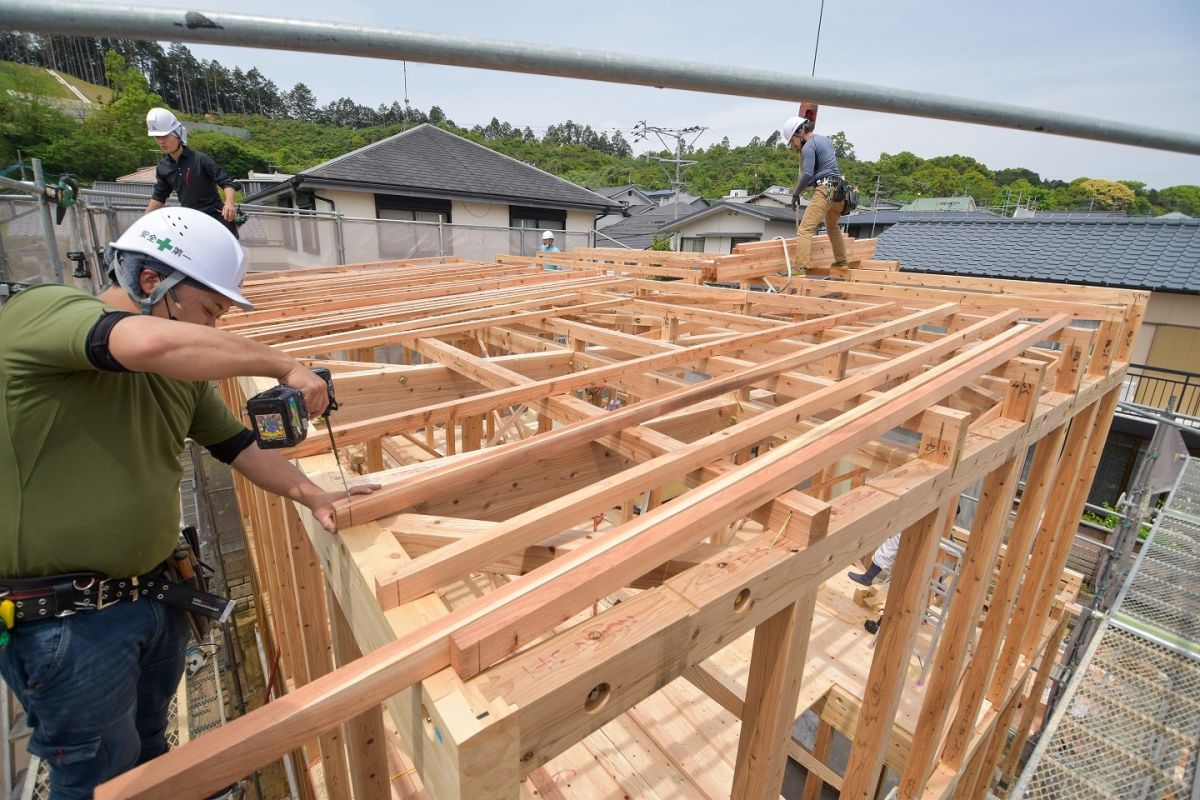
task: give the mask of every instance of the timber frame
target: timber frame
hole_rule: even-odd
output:
[[[744,246],[732,256],[592,250],[492,263],[426,259],[251,275],[244,290],[257,310],[228,316],[223,327],[332,368],[341,409],[331,417],[341,460],[384,488],[335,505],[340,534],[326,534],[303,507],[236,481],[265,611],[262,621],[279,651],[287,696],[111,782],[96,796],[152,798],[216,789],[291,750],[318,764],[329,797],[511,798],[525,795],[776,798],[789,754],[847,798],[873,798],[884,767],[900,777],[900,797],[978,797],[1004,762],[1010,726],[1023,741],[1068,621],[1059,587],[1074,530],[1095,470],[1148,295],[1132,291],[908,274],[873,258],[874,241],[852,242],[852,264],[831,274],[819,236],[810,276],[790,278],[781,293],[755,290],[784,263],[779,242]],[[845,570],[899,530],[905,531],[876,640],[836,611],[852,592]],[[915,686],[931,577],[940,538],[966,538],[957,582],[926,683]],[[658,727],[679,780],[665,794],[612,733]],[[290,456],[331,490],[340,487],[327,435],[318,425]],[[690,760],[679,741],[719,719],[731,720],[715,765]],[[790,740],[793,719],[811,707],[821,722],[811,751]],[[953,528],[958,494],[981,483],[980,502],[968,531]],[[835,729],[854,743],[843,775],[824,763]],[[235,409],[272,381],[242,378],[222,385]],[[1031,460],[1018,512],[1011,511],[1027,455]],[[555,764],[581,769],[567,788]]]

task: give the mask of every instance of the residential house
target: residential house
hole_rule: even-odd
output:
[[[728,254],[738,244],[795,235],[797,212],[789,207],[723,200],[663,225],[661,232],[670,233],[674,250]]]
[[[620,204],[620,209],[605,215],[596,220],[595,229],[603,229],[622,221],[634,213],[656,207],[657,203],[644,192],[633,184],[623,186],[594,189],[596,193]]]
[[[731,202],[741,202],[756,205],[766,205],[780,207],[791,207],[793,195],[792,188],[774,185],[756,194],[751,195],[745,189],[734,189],[720,200]],[[801,198],[801,204],[806,206],[808,202],[806,198]]]
[[[648,190],[644,193],[654,202],[661,205],[676,202],[676,193],[674,189]],[[697,206],[702,205],[707,206],[708,202],[704,198],[684,190],[680,190],[678,200],[682,204]]]
[[[1122,399],[1165,409],[1168,399],[1174,396],[1178,412],[1196,419],[1200,431],[1200,220],[1102,217],[1009,219],[1004,217],[947,220],[945,214],[935,214],[936,219],[904,220],[879,235],[877,258],[899,260],[904,271],[1027,280],[1146,290],[1151,292],[1141,331],[1131,355],[1130,377]],[[1092,491],[1092,502],[1114,501],[1125,487],[1150,434],[1145,422],[1118,414],[1107,443],[1104,458]],[[1189,437],[1189,446],[1200,455],[1200,435]]]
[[[689,205],[666,204],[667,205],[636,208],[630,216],[613,225],[598,230],[596,236],[596,246],[601,247],[624,247],[632,249],[648,249],[660,232],[663,226],[695,212]]]
[[[341,214],[341,221],[294,218],[285,214],[272,221],[281,229],[278,236],[268,234],[267,239],[275,243],[276,265],[317,265],[343,260],[350,263],[443,254],[490,260],[498,253],[532,253],[537,249],[542,229],[561,231],[558,245],[564,249],[591,245],[595,218],[620,208],[620,203],[430,124],[424,124],[306,169],[246,196],[245,202]],[[272,255],[258,254],[255,267],[265,268]]]

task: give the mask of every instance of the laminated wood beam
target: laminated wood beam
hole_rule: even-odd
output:
[[[316,355],[359,348],[408,343],[418,338],[455,335],[472,332],[496,323],[507,324],[532,321],[551,316],[566,315],[591,309],[608,308],[621,305],[625,300],[616,298],[579,304],[576,293],[565,293],[534,300],[494,307],[483,310],[470,310],[432,318],[424,317],[405,322],[380,326],[363,330],[320,336],[278,345],[280,349],[295,356]]]
[[[499,524],[494,522],[414,514],[399,514],[379,521],[381,525],[393,533],[397,541],[411,556],[416,557],[491,530]],[[576,530],[546,539],[541,544],[528,547],[486,567],[486,571],[512,575],[522,575],[554,559],[579,547],[582,539],[591,534]],[[725,549],[726,545],[702,543],[696,545],[676,558],[656,567],[631,584],[631,588],[650,588],[677,574],[715,556]]]
[[[442,323],[469,320],[488,314],[500,315],[531,311],[545,305],[579,302],[580,289],[613,288],[612,279],[589,278],[584,280],[567,282],[557,281],[547,285],[406,301],[389,306],[378,307],[370,303],[370,295],[364,295],[359,306],[330,313],[330,320],[343,320],[345,334],[354,330],[373,327],[379,332],[402,332],[422,323],[435,319]],[[247,337],[269,341],[278,333],[284,333],[292,329],[296,323],[276,323],[262,326]],[[325,333],[316,338],[328,340],[340,334]],[[236,315],[229,319],[236,326]]]
[[[661,563],[712,531],[730,523],[832,463],[861,440],[873,438],[972,379],[974,370],[990,370],[1039,339],[1067,325],[1067,317],[1057,317],[1033,327],[1014,329],[996,337],[983,353],[968,351],[791,442],[785,444],[614,531],[608,535],[543,568],[548,573],[559,572],[595,556],[586,569],[572,569],[570,580],[558,581],[532,572],[520,585],[521,597],[508,605],[505,612],[472,624],[452,637],[452,660],[459,675],[471,675],[514,651],[535,635],[572,616],[577,610],[622,585],[608,586],[640,563]]]
[[[608,506],[641,487],[658,485],[710,463],[724,455],[757,442],[784,423],[810,416],[828,403],[849,399],[890,375],[893,368],[908,369],[902,358],[897,364],[883,366],[871,374],[865,373],[734,427],[709,436],[641,464],[587,490],[575,491],[548,507],[539,508],[511,520],[485,538],[480,537],[460,547],[447,546],[422,562],[407,565],[379,579],[378,596],[383,607],[394,607],[405,597],[419,596],[467,572],[503,557],[507,552],[531,545],[573,523],[591,508]],[[836,422],[823,424],[766,455],[788,448],[795,450],[820,437],[823,430],[842,427]],[[969,341],[974,334],[1012,319],[1004,314],[997,320],[987,320],[960,332],[963,341]],[[847,413],[857,415],[869,406],[873,409],[899,394],[897,389]],[[956,347],[959,339],[928,346],[930,353]],[[916,364],[927,354],[918,351],[905,357]],[[468,479],[458,485],[470,485],[483,474],[468,473]],[[922,380],[947,369],[944,364],[916,380]],[[397,503],[380,512],[378,516],[406,507]],[[597,422],[609,420],[636,406],[615,412]],[[886,430],[887,426],[862,439],[866,442]],[[947,364],[966,363],[969,353]],[[421,478],[417,477],[399,491],[410,488]],[[562,436],[573,429],[565,428],[553,435]],[[360,505],[356,502],[351,512],[360,514]],[[805,520],[796,514],[800,531]],[[768,497],[750,508],[756,508],[772,498]],[[597,424],[585,422],[574,429]],[[729,471],[720,480],[729,480]]]
[[[657,352],[642,358],[504,389],[495,390],[466,398],[458,398],[426,407],[341,426],[334,433],[339,447],[455,419],[462,416],[484,413],[493,409],[527,402],[533,399],[564,393],[611,380],[622,375],[666,369],[741,349],[808,329],[822,328],[821,320],[769,331],[738,335],[715,343],[700,345],[666,353]],[[324,451],[316,436],[285,452],[288,457],[300,457]],[[850,312],[849,316],[860,318],[888,314],[895,306],[884,305],[865,311]],[[805,356],[798,353],[795,357],[802,364]],[[507,324],[512,320],[504,319],[501,324]]]
[[[695,384],[607,413],[593,420],[562,428],[550,434],[504,447],[488,449],[457,468],[454,476],[443,473],[435,478],[444,490],[452,485],[465,487],[482,475],[526,462],[554,449],[560,449],[613,434],[629,426],[643,423],[662,415],[752,384],[768,376],[809,360],[819,359],[837,347],[837,343],[828,343],[803,352],[768,362],[732,375]],[[354,502],[354,519],[364,520],[398,512],[421,499],[427,490],[425,486],[410,483],[402,487],[388,487]],[[532,384],[494,391],[491,396],[502,395],[503,401],[528,400],[576,388],[575,382],[566,381],[541,387],[538,395],[530,395],[535,390]],[[468,402],[447,404],[449,412],[458,406],[458,413],[474,413],[482,409]],[[412,423],[428,424],[433,420],[432,411],[426,410],[429,415],[422,417],[413,411]],[[454,356],[465,368],[469,361],[460,354]],[[334,505],[341,525],[343,505]],[[905,321],[884,324],[884,328],[912,323]],[[470,366],[477,372],[486,366],[476,363]]]

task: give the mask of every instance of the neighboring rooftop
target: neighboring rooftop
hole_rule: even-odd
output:
[[[861,211],[846,216],[841,220],[848,225],[868,224],[891,225],[902,222],[933,221],[980,221],[1009,220],[991,212],[978,210],[970,211],[916,211],[887,209]]]
[[[605,228],[597,236],[597,247],[614,246],[605,236],[633,249],[646,249],[650,247],[656,234],[667,225],[676,219],[676,205],[672,203],[662,206],[649,206],[644,209],[630,209],[632,216]],[[681,219],[694,213],[694,208],[686,204],[679,204],[678,215]]]
[[[766,221],[782,221],[795,222],[796,212],[789,207],[766,205],[757,205],[744,202],[731,202],[727,200],[721,200],[708,207],[697,210],[676,220],[668,221],[662,226],[662,230],[673,230],[684,224],[690,223],[724,211],[732,211]]]
[[[945,214],[933,214],[938,220],[904,220],[878,235],[877,258],[899,260],[905,271],[1030,280],[1184,293],[1200,293],[1200,220],[1166,220],[1139,218],[1052,220],[1033,219],[1013,220],[1004,218],[944,220]]]
[[[904,206],[904,210],[913,211],[974,211],[977,207],[972,196],[918,198]]]
[[[295,186],[338,188],[432,197],[452,197],[555,207],[579,208],[598,211],[619,208],[618,204],[601,195],[430,124],[423,124],[299,172],[293,179],[276,184],[246,198],[247,202],[258,202],[290,191]]]

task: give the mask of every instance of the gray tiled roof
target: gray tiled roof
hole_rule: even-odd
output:
[[[617,203],[556,176],[429,124],[423,124],[297,173],[297,179],[304,183],[354,185],[368,191],[377,190],[400,194],[488,199],[517,204],[544,205],[600,210],[620,207]],[[264,191],[268,195],[284,189]]]
[[[869,224],[891,225],[899,222],[922,221],[985,221],[1003,219],[998,215],[985,211],[910,211],[886,209],[876,211],[868,210],[848,215],[842,221],[850,225]]]
[[[605,236],[610,237],[632,249],[645,249],[649,248],[656,233],[675,220],[675,203],[661,206],[654,206],[601,230],[604,236],[597,235],[597,247],[614,246]],[[688,204],[679,204],[679,219],[691,214],[693,209]]]
[[[1033,280],[1200,294],[1200,220],[1165,220],[1138,218],[1055,220],[993,218],[986,221],[904,221],[879,234],[877,258],[898,260],[906,271]]]

